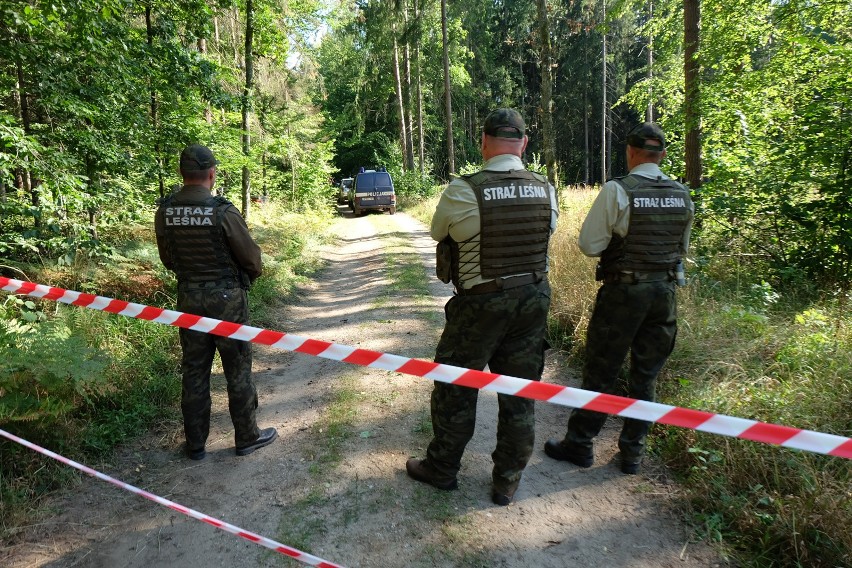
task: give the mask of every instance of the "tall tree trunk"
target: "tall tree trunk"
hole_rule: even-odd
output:
[[[584,184],[591,184],[591,175],[590,132],[589,117],[591,110],[589,106],[589,93],[590,83],[588,75],[588,51],[589,35],[587,31],[583,44],[584,70],[585,77],[583,83],[583,111],[584,133]]]
[[[161,149],[158,122],[158,102],[156,90],[152,82],[150,93],[150,112],[152,133],[154,137],[154,153],[157,164],[158,185],[160,199],[165,196],[164,162]],[[151,3],[145,5],[145,16],[147,43],[150,54],[153,58],[153,36],[152,12]]]
[[[91,196],[94,196],[97,192],[96,181],[97,173],[94,161],[90,153],[87,152],[85,159],[86,174],[88,179],[87,184],[88,191]],[[89,232],[92,239],[96,240],[98,239],[98,235],[96,223],[97,215],[97,209],[93,204],[87,206],[87,210],[89,223]]]
[[[448,40],[447,25],[447,0],[441,0],[442,33],[443,55],[444,80],[445,98],[445,115],[448,159],[448,173],[451,175],[455,173],[454,152],[452,120],[452,111],[449,68]]]
[[[245,52],[245,85],[242,100],[242,148],[243,154],[247,159],[250,154],[250,118],[253,82],[253,21],[254,15],[253,0],[247,0],[246,5]],[[242,167],[242,212],[244,219],[248,221],[250,213],[250,190],[250,172],[247,164]]]
[[[19,54],[15,57],[16,77],[17,81],[16,98],[20,115],[21,123],[25,134],[29,135],[31,131],[30,114],[24,72],[23,63]],[[25,192],[29,194],[32,206],[36,211],[40,206],[40,202],[39,193],[32,182],[31,173],[28,169],[18,168],[16,171],[16,178],[17,186]],[[41,224],[39,215],[33,214],[33,224],[35,228],[39,228]]]
[[[608,179],[607,170],[608,157],[607,154],[607,137],[608,115],[607,92],[607,45],[606,28],[604,27],[602,31],[602,105],[601,128],[601,182],[602,184]],[[606,0],[602,0],[602,24],[606,26]]]
[[[415,0],[415,16],[417,24],[417,31],[415,41],[415,50],[414,54],[416,70],[416,87],[417,109],[417,137],[419,169],[420,176],[423,177],[424,173],[425,151],[423,124],[423,101],[422,86],[421,47],[422,27],[421,23],[422,11],[420,5],[420,0]]]
[[[406,146],[407,151],[405,157],[407,163],[406,171],[414,171],[414,145],[413,122],[412,88],[411,67],[411,39],[410,26],[408,14],[408,4],[407,0],[403,4],[404,25],[403,42],[403,83],[404,103],[406,122],[406,131],[407,135]]]
[[[408,162],[407,158],[410,152],[408,145],[408,136],[406,130],[406,120],[404,100],[401,78],[399,55],[399,49],[395,22],[392,26],[393,42],[393,54],[392,54],[396,96],[399,116],[400,138],[402,156],[404,157],[403,168],[406,172],[408,168]],[[396,14],[391,15],[394,19]]]
[[[202,37],[197,37],[197,45],[199,53],[206,58],[208,50],[207,47],[207,42],[206,38]],[[208,124],[212,124],[212,113],[211,106],[208,100],[205,107],[205,120]]]
[[[684,93],[684,112],[685,132],[684,141],[686,180],[691,189],[698,189],[701,185],[702,171],[702,163],[700,143],[699,78],[699,62],[697,57],[699,46],[700,9],[699,0],[684,0],[684,74],[685,78]]]
[[[238,31],[240,15],[237,7],[234,7],[232,14],[231,36],[232,42],[234,66],[236,68],[240,68],[240,60],[238,48]]]
[[[646,110],[646,122],[654,122],[653,82],[653,69],[654,63],[653,40],[653,36],[649,31],[647,51],[648,71],[647,70],[648,89],[648,104]],[[648,20],[650,23],[653,19],[653,9],[654,5],[653,0],[650,0],[648,4]]]
[[[543,151],[547,170],[547,175],[550,182],[555,185],[556,181],[555,152],[554,146],[552,108],[552,60],[550,36],[546,0],[537,0],[537,7],[539,23],[539,32],[541,44],[541,106],[540,110],[542,123]]]

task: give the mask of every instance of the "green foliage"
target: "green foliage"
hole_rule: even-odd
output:
[[[101,352],[86,345],[85,341],[75,334],[62,322],[51,320],[38,323],[23,323],[18,319],[0,320],[0,347],[3,353],[0,366],[0,425],[26,421],[38,421],[47,429],[64,418],[83,403],[91,400],[91,396],[103,389],[105,380],[104,373],[106,363]],[[34,309],[33,302],[25,302],[27,308]]]
[[[852,339],[848,332],[848,315],[832,302],[821,302],[799,310],[765,284],[739,289],[704,286],[698,277],[681,306],[681,334],[665,374],[683,378],[677,381],[662,381],[660,398],[671,404],[846,436],[852,427],[847,407],[852,393]],[[674,469],[685,475],[692,504],[708,538],[721,542],[744,565],[784,565],[833,566],[846,564],[852,553],[852,540],[847,531],[835,528],[852,524],[852,509],[845,494],[852,479],[846,460],[666,427],[653,444]]]
[[[848,72],[852,57],[852,10],[837,3],[767,2],[751,0],[733,3],[717,1],[701,2],[702,17],[700,57],[702,67],[701,92],[702,151],[707,181],[696,194],[700,223],[696,241],[698,254],[709,256],[730,252],[732,242],[744,261],[754,263],[754,272],[776,285],[790,286],[790,279],[808,278],[845,287],[850,277],[849,196],[852,148],[852,81]],[[676,2],[654,3],[658,20],[649,23],[645,29],[660,39],[655,56],[655,82],[636,85],[628,99],[638,111],[653,101],[663,101],[661,122],[674,135],[669,150],[674,174],[681,174],[682,146],[676,134],[682,131],[682,82],[677,70],[683,61],[679,44],[681,4]]]

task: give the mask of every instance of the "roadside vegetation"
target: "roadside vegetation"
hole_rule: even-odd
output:
[[[108,460],[122,443],[152,428],[166,432],[179,430],[180,356],[177,328],[48,301],[5,295],[0,300],[0,404],[0,427],[84,464]],[[152,221],[131,228],[132,239],[115,245],[115,252],[108,257],[91,257],[63,267],[54,263],[16,264],[17,278],[160,307],[174,308],[177,287],[173,275],[161,266],[153,239]],[[330,211],[294,215],[271,203],[257,209],[251,228],[263,250],[264,274],[251,290],[252,325],[267,326],[270,307],[287,299],[297,281],[307,278],[319,266],[315,251],[330,217]],[[39,516],[43,496],[83,474],[2,438],[0,442],[0,539],[11,537],[19,527]]]

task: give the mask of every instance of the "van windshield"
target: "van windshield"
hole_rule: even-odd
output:
[[[357,188],[360,190],[371,190],[377,188],[391,188],[392,184],[390,174],[386,172],[374,172],[376,173],[360,174],[357,179]]]

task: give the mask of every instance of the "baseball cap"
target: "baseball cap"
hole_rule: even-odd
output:
[[[192,144],[184,149],[180,156],[180,169],[183,171],[202,171],[210,169],[219,163],[215,158],[212,152],[208,147],[198,144]]]
[[[652,151],[660,152],[664,150],[666,145],[664,132],[658,124],[651,122],[645,122],[639,124],[630,131],[626,138],[627,145]],[[659,145],[647,144],[647,140],[655,140],[659,142]]]
[[[524,137],[525,131],[525,124],[523,119],[519,113],[513,109],[503,108],[499,108],[491,112],[486,118],[483,128],[483,132],[487,135],[497,137],[522,139]]]

